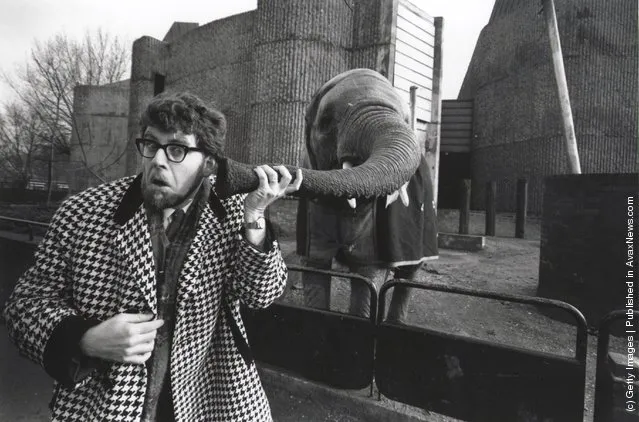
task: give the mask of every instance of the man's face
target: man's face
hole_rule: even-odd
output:
[[[160,210],[179,205],[199,186],[205,174],[206,159],[204,153],[197,151],[189,151],[182,162],[177,163],[169,160],[164,150],[158,149],[153,158],[143,158],[143,166],[142,189],[145,205],[153,209]],[[182,145],[193,148],[198,147],[194,134],[184,134],[180,131],[175,133],[162,131],[154,127],[148,126],[143,134],[143,138],[155,141],[161,145],[172,144]]]

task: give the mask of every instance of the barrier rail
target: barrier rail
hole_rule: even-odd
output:
[[[542,415],[538,420],[581,421],[585,383],[586,324],[582,314],[572,306],[556,300],[510,295],[423,283],[390,281],[377,294],[371,281],[359,275],[288,265],[291,272],[312,272],[366,283],[371,294],[371,316],[365,318],[328,311],[278,303],[265,310],[242,309],[250,343],[258,360],[295,372],[305,378],[322,382],[337,388],[363,388],[372,384],[373,374],[380,391],[389,398],[471,421],[498,420],[525,420],[521,415]],[[536,305],[558,307],[573,315],[577,324],[577,337],[574,357],[559,357],[539,352],[527,351],[412,326],[403,326],[383,321],[386,293],[397,285],[414,288]],[[610,408],[612,390],[609,382],[612,375],[607,369],[610,316],[603,321],[600,331],[595,399],[595,422],[609,420],[603,411]],[[4,220],[44,227],[48,224],[0,216]],[[611,314],[620,319],[620,312]]]
[[[419,327],[400,325],[384,321],[381,316],[378,321],[375,366],[375,380],[380,392],[391,399],[456,418],[470,421],[543,420],[569,422],[582,422],[584,409],[587,337],[587,325],[583,316],[574,306],[555,300],[502,294],[427,283],[392,281],[380,288],[380,308],[378,315],[384,315],[385,296],[389,289],[399,286],[526,304],[560,308],[574,316],[577,326],[575,357],[571,358],[509,346]]]
[[[359,389],[372,386],[374,359],[375,322],[377,318],[377,291],[370,280],[360,275],[288,265],[289,271],[314,273],[364,283],[369,287],[371,301],[371,315],[367,318],[324,310],[279,303],[272,304],[269,308],[262,310],[242,309],[242,315],[251,347],[257,360],[287,370],[311,380],[318,381],[337,388],[352,389]]]
[[[14,218],[10,217],[0,216],[0,221],[5,221],[20,224],[26,225],[28,228],[28,235],[30,241],[34,240],[34,236],[33,229],[34,226],[43,228],[47,229],[50,223],[45,223],[22,219]]]
[[[631,381],[632,389],[628,389],[626,377],[624,373],[627,369],[627,365],[619,365],[609,351],[610,335],[611,328],[614,323],[628,317],[627,311],[621,310],[616,310],[605,316],[600,323],[597,353],[594,417],[592,422],[605,422],[609,421],[628,422],[639,422],[639,416],[636,397],[639,393],[637,387],[638,383],[636,379],[639,371],[634,371],[635,379]],[[634,412],[625,411],[626,403],[630,398],[633,402]],[[627,350],[620,356],[627,361],[628,357]],[[635,397],[629,398],[624,395],[629,391]],[[638,312],[631,309],[633,317],[637,316]],[[614,370],[621,366],[622,374]],[[624,347],[628,342],[624,339]],[[636,364],[632,368],[636,368]]]

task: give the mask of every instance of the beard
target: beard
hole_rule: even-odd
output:
[[[143,177],[142,182],[142,193],[144,205],[149,211],[158,212],[168,208],[175,208],[182,203],[188,198],[200,187],[204,177],[203,169],[201,168],[191,184],[185,192],[181,193],[169,191],[161,187],[163,186],[148,182],[147,177]]]

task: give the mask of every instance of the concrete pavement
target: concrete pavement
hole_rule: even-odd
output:
[[[315,383],[307,381],[271,368],[260,366],[260,375],[271,405],[273,415],[275,422],[368,422],[372,421],[387,422],[400,422],[439,421],[444,419],[425,418],[425,412],[386,399],[378,400],[376,395],[369,397],[368,390],[352,391],[337,390]],[[48,404],[51,398],[53,381],[39,366],[20,356],[8,336],[6,326],[0,322],[0,421],[23,422],[42,422],[50,420]]]

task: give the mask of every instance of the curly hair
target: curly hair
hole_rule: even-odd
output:
[[[191,134],[195,135],[197,146],[205,150],[207,154],[217,157],[223,154],[227,124],[223,114],[212,105],[208,105],[195,95],[187,92],[180,93],[162,93],[153,98],[140,118],[140,125],[142,133],[150,126],[168,132],[175,132],[180,131],[185,134]]]

